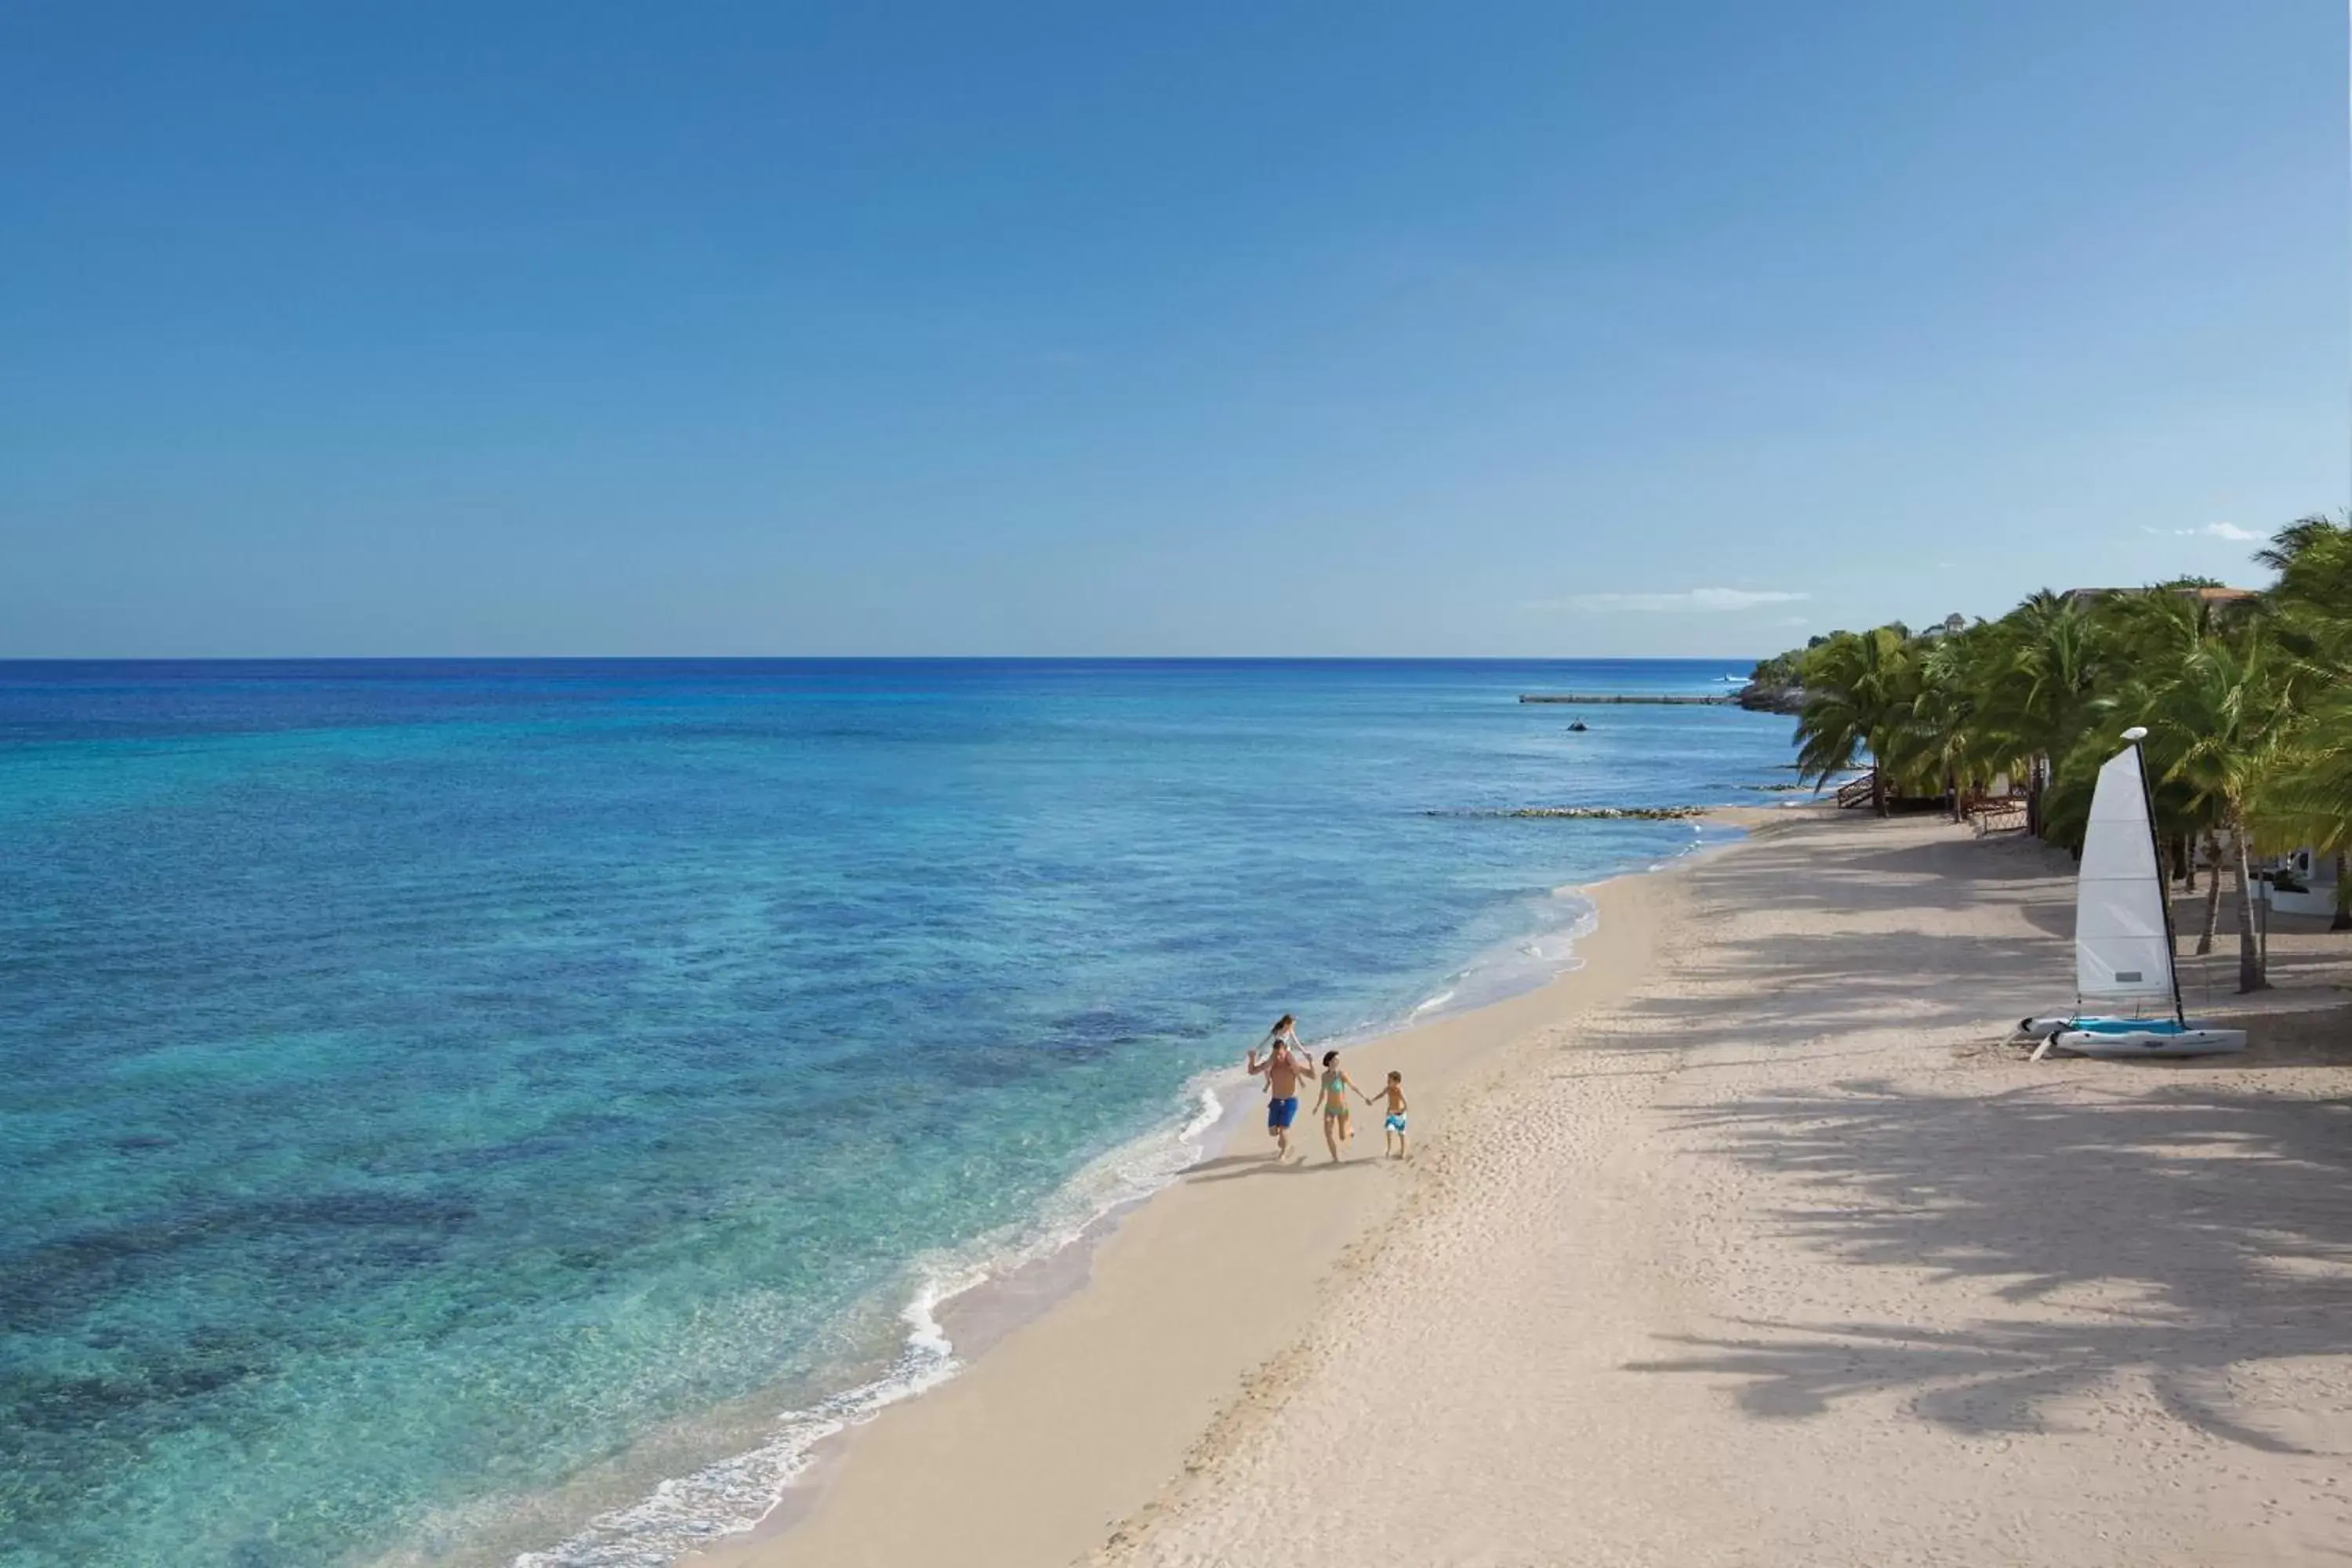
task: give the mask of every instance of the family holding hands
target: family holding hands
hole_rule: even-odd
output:
[[[1385,1101],[1384,1144],[1387,1153],[1399,1158],[1407,1156],[1407,1104],[1400,1072],[1390,1071],[1381,1095],[1364,1094],[1338,1065],[1338,1050],[1327,1050],[1322,1057],[1316,1109],[1321,1112],[1326,1143],[1334,1163],[1344,1158],[1342,1147],[1352,1136],[1350,1094],[1370,1105]],[[1265,1078],[1268,1095],[1267,1129],[1276,1141],[1275,1160],[1285,1163],[1290,1156],[1290,1131],[1297,1112],[1301,1080],[1314,1070],[1310,1056],[1297,1040],[1293,1016],[1285,1015],[1274,1026],[1266,1041],[1248,1054],[1245,1063],[1250,1075]]]

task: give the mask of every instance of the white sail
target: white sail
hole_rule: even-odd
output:
[[[2164,891],[2148,812],[2138,749],[2134,745],[2107,761],[2097,776],[2078,879],[2076,924],[2077,990],[2079,998],[2173,1005],[2175,994],[2171,944],[2167,926]]]

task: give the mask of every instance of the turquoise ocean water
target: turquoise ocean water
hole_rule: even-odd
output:
[[[944,1293],[1058,1243],[1108,1205],[1150,1189],[1198,1150],[1202,1084],[1291,1009],[1310,1039],[1365,1033],[1526,986],[1559,968],[1587,909],[1572,886],[1686,851],[1691,824],[1514,819],[1484,814],[1531,805],[1756,802],[1788,755],[1788,721],[1711,707],[1567,710],[1517,704],[1522,689],[1722,690],[1737,661],[1542,663],[584,662],[0,665],[0,1564],[179,1568],[400,1563],[649,1565],[761,1511],[815,1435],[953,1368],[929,1310]]]

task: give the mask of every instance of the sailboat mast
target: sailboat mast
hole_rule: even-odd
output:
[[[2143,795],[2153,864],[2157,870],[2159,905],[2163,915],[2166,940],[2165,953],[2167,970],[2175,1004],[2176,1021],[2186,1028],[2185,1010],[2178,974],[2177,955],[2177,937],[2173,921],[2169,884],[2165,873],[2165,863],[2157,832],[2152,786],[2148,778],[2140,741],[2136,736],[2129,741]]]

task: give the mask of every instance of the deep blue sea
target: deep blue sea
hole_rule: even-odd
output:
[[[1193,1155],[1205,1073],[1232,1067],[1278,1012],[1296,1011],[1309,1041],[1389,1027],[1437,1000],[1462,1006],[1555,972],[1587,908],[1573,886],[1690,848],[1691,823],[1526,820],[1479,814],[1534,805],[1760,802],[1788,757],[1788,721],[1719,708],[1520,706],[1523,689],[1722,690],[1732,662],[727,662],[0,664],[0,1564],[158,1568],[382,1563],[650,1564],[764,1508],[815,1434],[952,1369],[929,1306],[1007,1258],[1034,1255]]]

